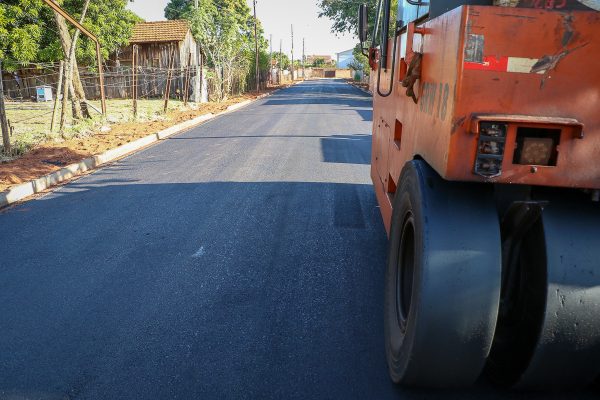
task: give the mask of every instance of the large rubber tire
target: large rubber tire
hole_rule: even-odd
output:
[[[547,290],[544,294],[545,306],[537,341],[529,364],[516,384],[517,387],[536,388],[584,386],[591,384],[600,373],[600,205],[591,203],[588,199],[568,198],[564,196],[552,200],[544,210],[542,217],[546,256],[546,276]]]
[[[410,161],[404,168],[394,200],[385,288],[385,346],[390,376],[394,382],[412,386],[439,387],[470,386],[480,376],[491,346],[498,310],[501,279],[501,244],[498,218],[489,186],[446,182],[422,160]]]
[[[510,299],[511,309],[499,314],[494,338],[486,369],[487,374],[493,382],[503,386],[512,386],[517,382],[530,361],[538,338],[545,308],[545,299],[547,288],[545,243],[543,237],[543,225],[540,217],[523,235],[522,241],[517,244],[519,250],[515,250],[515,273],[513,285],[516,288]],[[519,226],[518,222],[510,220],[509,224],[513,227]],[[513,254],[504,254],[508,258]],[[507,286],[507,281],[502,283]]]

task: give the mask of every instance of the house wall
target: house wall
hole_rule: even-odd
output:
[[[192,73],[190,85],[190,100],[197,102],[201,102],[206,101],[207,96],[204,89],[207,85],[203,82],[205,79],[205,75],[200,67],[202,63],[197,44],[189,30],[184,40],[180,41],[152,43],[142,43],[136,44],[138,48],[137,66],[144,68],[154,68],[158,70],[166,70],[170,67],[171,54],[174,58],[173,63],[173,70],[171,91],[176,96],[181,96],[184,90],[182,82],[185,82],[185,75],[191,53],[191,59]],[[132,44],[119,53],[118,62],[121,66],[131,66],[132,62]]]
[[[180,66],[183,68],[187,66],[190,53],[191,55],[191,65],[196,66],[200,65],[200,61],[198,55],[198,47],[190,31],[189,30],[184,41],[179,43],[179,60],[181,60]]]
[[[181,59],[180,42],[163,42],[159,43],[142,43],[136,44],[138,50],[136,64],[141,67],[167,69],[169,66],[171,55],[172,53],[175,57],[173,65],[175,69],[181,67]],[[132,49],[133,45],[130,45],[121,52],[117,61],[121,66],[132,66]]]
[[[354,60],[353,52],[351,49],[350,51],[346,51],[344,52],[338,53],[337,58],[337,65],[336,63],[337,68],[346,69],[350,63]]]

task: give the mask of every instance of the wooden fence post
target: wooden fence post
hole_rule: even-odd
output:
[[[137,45],[133,43],[132,48],[132,88],[133,110],[133,115],[136,120],[138,115],[137,98],[137,75],[136,71],[137,51]]]
[[[191,73],[191,65],[192,55],[189,51],[187,67],[185,78],[184,95],[184,106],[187,106],[188,102],[189,92],[189,84]]]
[[[55,128],[56,115],[58,110],[59,101],[62,94],[63,79],[64,69],[64,61],[61,60],[59,70],[59,78],[57,90],[55,94],[55,98],[52,116],[51,121],[50,131],[53,132]]]
[[[2,60],[0,60],[0,124],[2,132],[3,145],[4,151],[7,155],[11,151],[10,136],[10,132],[6,115],[6,111],[5,107],[4,98],[3,79],[2,78],[3,74],[2,69]]]
[[[167,73],[166,86],[164,102],[164,112],[166,113],[168,108],[168,104],[170,95],[171,79],[173,66],[174,62],[174,58],[175,48],[173,47],[171,51],[170,57],[169,66]]]

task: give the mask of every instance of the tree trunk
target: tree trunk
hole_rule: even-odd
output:
[[[52,116],[51,121],[51,126],[50,131],[54,133],[57,112],[59,103],[62,93],[63,89],[62,89],[64,77],[64,61],[60,61],[59,76],[58,86],[56,91],[54,104]]]
[[[63,100],[60,130],[64,137],[65,115],[66,105],[68,101],[68,92],[74,92],[72,83],[73,69],[73,62],[75,59],[75,52],[78,38],[80,34],[80,30],[75,28],[75,32],[71,41],[70,49],[67,57],[65,69],[65,88],[72,89],[68,91],[65,90],[65,95],[63,96]],[[85,0],[85,1],[79,23],[82,24],[85,18],[90,1],[91,0]],[[74,109],[75,110],[79,104],[76,100],[73,105]]]
[[[91,118],[87,107],[86,98],[82,83],[80,77],[76,59],[72,59],[72,86],[74,90],[73,92],[69,87],[70,94],[74,102],[74,118]],[[68,55],[70,50],[72,41],[69,32],[66,20],[61,15],[54,11],[54,16],[58,29],[59,36],[61,41],[61,46],[65,55],[65,60]],[[59,4],[59,2],[55,0],[55,3]]]

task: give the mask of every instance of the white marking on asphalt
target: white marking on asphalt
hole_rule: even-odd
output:
[[[191,256],[194,258],[199,258],[205,255],[205,250],[203,246],[193,255]]]

